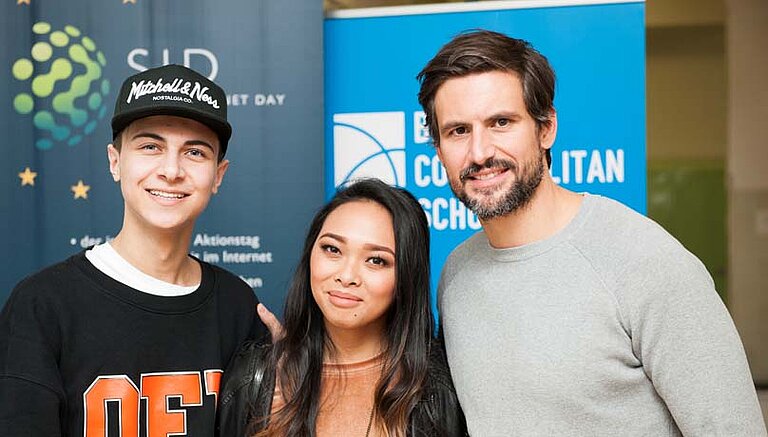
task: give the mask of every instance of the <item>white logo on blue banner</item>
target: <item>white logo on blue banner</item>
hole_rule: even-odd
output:
[[[405,112],[371,112],[361,113],[333,114],[334,164],[334,180],[335,186],[343,185],[352,180],[367,177],[376,177],[390,184],[405,187],[406,183],[405,130]]]

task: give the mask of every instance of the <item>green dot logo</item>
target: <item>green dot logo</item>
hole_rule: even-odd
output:
[[[37,40],[30,49],[30,58],[20,58],[13,63],[12,72],[14,78],[27,85],[27,89],[14,97],[13,106],[17,113],[31,116],[37,132],[35,145],[38,149],[47,150],[58,144],[77,145],[88,135],[92,133],[108,111],[103,102],[110,91],[109,81],[102,78],[102,69],[107,64],[103,53],[98,50],[92,39],[83,35],[75,26],[67,25],[61,30],[54,30],[48,22],[36,22],[32,28]]]

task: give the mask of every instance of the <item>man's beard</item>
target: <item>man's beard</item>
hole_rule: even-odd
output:
[[[499,159],[489,159],[481,165],[475,164],[463,170],[459,176],[459,180],[451,179],[450,184],[453,191],[459,200],[482,220],[488,220],[512,213],[524,207],[529,203],[541,181],[545,170],[543,159],[544,151],[539,146],[539,155],[528,165],[523,165],[521,169],[511,161]],[[487,189],[478,190],[478,194],[473,198],[469,196],[464,188],[464,183],[468,177],[485,168],[492,168],[507,169],[515,174],[517,179],[504,195],[496,200],[492,197],[504,187],[495,187]]]

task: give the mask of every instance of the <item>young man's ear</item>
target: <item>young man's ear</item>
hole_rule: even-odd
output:
[[[223,178],[227,170],[229,165],[229,160],[223,159],[217,164],[216,175],[214,185],[212,189],[212,193],[217,193],[219,187],[223,181]]]
[[[119,182],[120,178],[120,168],[119,163],[120,153],[111,142],[107,147],[107,152],[109,164],[109,170],[115,182]]]

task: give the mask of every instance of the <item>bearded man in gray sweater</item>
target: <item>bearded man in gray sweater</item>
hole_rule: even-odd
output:
[[[436,149],[450,179],[452,190],[480,219],[484,230],[468,239],[451,254],[443,270],[439,290],[441,322],[452,375],[472,436],[538,435],[625,436],[729,435],[766,436],[766,430],[740,338],[702,263],[656,223],[605,197],[571,192],[555,184],[547,170],[557,131],[557,117],[553,105],[555,76],[547,60],[524,41],[493,32],[477,31],[460,35],[444,46],[419,74],[421,88],[419,96]]]

